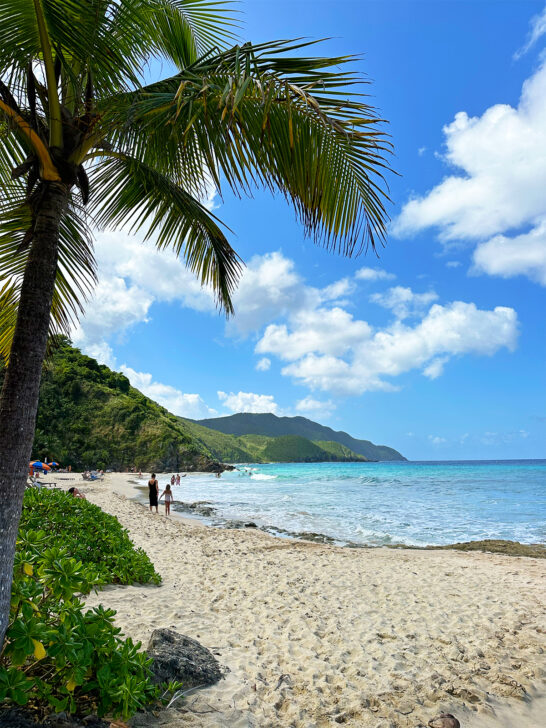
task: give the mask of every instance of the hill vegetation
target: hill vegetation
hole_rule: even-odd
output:
[[[129,381],[123,374],[113,371],[72,347],[67,339],[59,338],[43,373],[33,452],[33,457],[53,459],[76,470],[95,468],[123,470],[134,466],[137,470],[162,472],[221,469],[220,463],[279,462],[364,461],[372,458],[328,435],[343,435],[361,447],[365,443],[302,418],[279,418],[272,415],[240,415],[203,421],[216,423],[232,432],[219,431],[201,423],[175,416],[131,386]],[[375,460],[379,455],[395,453],[399,460],[402,456],[389,448],[377,448],[368,442]],[[286,432],[285,421],[299,423],[298,432]],[[3,376],[0,368],[0,385]]]
[[[205,445],[194,439],[182,421],[132,387],[125,376],[112,370],[70,346],[67,340],[61,339],[43,371],[33,453],[34,457],[54,459],[63,465],[71,465],[75,470],[93,467],[123,470],[134,465],[136,469],[161,471],[174,470],[213,470],[219,468]]]
[[[274,437],[293,435],[305,438],[322,447],[324,442],[337,443],[353,454],[357,454],[368,460],[378,461],[395,460],[406,460],[401,454],[392,448],[381,445],[376,445],[369,441],[356,439],[342,431],[337,431],[300,416],[296,417],[278,417],[272,414],[239,413],[231,416],[199,420],[197,424],[231,435],[238,437],[250,434]],[[330,446],[329,451],[335,453]],[[339,454],[345,452],[341,450]]]
[[[207,447],[212,456],[224,462],[234,463],[293,462],[341,462],[366,461],[366,458],[335,442],[313,442],[306,438],[295,435],[273,437],[256,434],[248,434],[237,437],[213,430],[190,420],[183,420],[185,424],[194,437]]]

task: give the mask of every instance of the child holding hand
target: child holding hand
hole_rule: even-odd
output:
[[[170,484],[167,484],[163,492],[160,497],[161,500],[165,495],[165,515],[168,516],[170,515],[170,506],[174,499]]]

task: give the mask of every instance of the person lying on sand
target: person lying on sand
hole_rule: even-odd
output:
[[[79,489],[75,487],[70,487],[67,492],[73,496],[73,497],[78,498],[86,499],[86,497]]]

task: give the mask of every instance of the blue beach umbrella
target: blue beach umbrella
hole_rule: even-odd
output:
[[[57,462],[53,461],[48,464],[53,467],[57,467],[59,464]]]
[[[51,470],[50,466],[40,461],[31,461],[29,465],[35,470]]]

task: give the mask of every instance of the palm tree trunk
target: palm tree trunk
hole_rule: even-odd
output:
[[[34,235],[24,276],[12,348],[0,398],[0,648],[3,642],[8,623],[15,545],[34,434],[42,366],[45,355],[57,264],[60,221],[67,204],[68,188],[61,183],[43,183],[42,195],[36,211]]]

